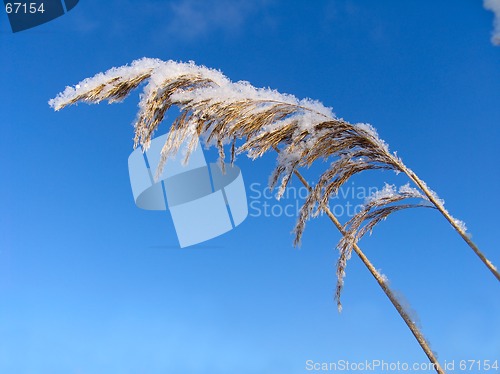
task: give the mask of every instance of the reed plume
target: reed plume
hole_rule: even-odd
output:
[[[197,146],[199,136],[203,137],[205,143],[217,147],[222,168],[224,167],[225,145],[231,144],[231,163],[237,153],[245,152],[253,159],[258,158],[271,149],[279,149],[277,165],[270,179],[271,188],[277,187],[277,198],[281,197],[293,173],[301,167],[309,167],[317,160],[333,160],[322,174],[301,209],[295,229],[295,243],[299,245],[307,220],[325,211],[329,201],[351,177],[366,170],[385,169],[404,173],[419,187],[419,198],[423,198],[439,210],[496,277],[500,281],[500,274],[492,264],[467,235],[465,225],[450,215],[437,195],[389,149],[386,143],[380,139],[375,129],[367,124],[352,124],[335,116],[330,109],[311,99],[298,100],[294,96],[281,94],[273,90],[256,88],[247,82],[232,82],[220,72],[190,63],[181,63],[144,58],[133,62],[130,66],[115,68],[82,81],[73,88],[69,87],[48,103],[56,110],[81,101],[94,104],[107,99],[110,103],[121,101],[135,88],[144,81],[148,81],[141,96],[135,127],[134,147],[141,146],[146,151],[154,134],[169,108],[174,105],[180,109],[180,114],[173,123],[161,153],[161,160],[155,176],[160,174],[169,156],[177,153],[181,144],[187,139],[191,139],[186,156],[186,161]],[[405,199],[414,198],[415,194],[402,193],[401,199],[384,199],[377,202],[377,213],[362,211],[346,224],[350,228],[339,244],[340,256],[338,271],[339,287],[336,294],[340,309],[340,291],[346,263],[353,246],[367,230],[360,230],[359,223],[369,219],[368,231],[392,212],[421,205],[409,204],[393,205]],[[242,144],[236,149],[236,139],[244,140]]]
[[[181,112],[171,126],[163,149],[156,176],[160,174],[169,157],[177,153],[182,143],[191,138],[186,155],[187,160],[201,137],[206,145],[217,147],[221,166],[224,167],[226,145],[231,145],[230,159],[232,163],[236,154],[245,153],[254,160],[270,150],[278,150],[277,165],[270,178],[270,185],[277,188],[277,197],[281,198],[291,177],[302,167],[309,167],[317,160],[330,160],[329,166],[319,177],[314,187],[309,187],[310,192],[301,209],[295,228],[295,244],[299,244],[307,221],[323,212],[336,219],[329,210],[328,202],[351,177],[366,170],[384,169],[406,174],[417,188],[406,185],[400,188],[388,187],[368,199],[363,209],[343,226],[336,225],[343,235],[338,245],[340,254],[337,266],[338,281],[336,295],[339,311],[341,307],[340,298],[346,265],[353,249],[363,259],[364,255],[357,245],[359,239],[392,213],[403,209],[419,207],[432,207],[440,211],[499,281],[500,274],[468,236],[464,224],[450,215],[437,195],[389,149],[386,143],[380,139],[375,129],[367,123],[352,124],[334,115],[330,108],[310,99],[299,100],[291,95],[286,95],[270,89],[259,89],[246,82],[232,82],[219,71],[189,63],[181,63],[144,58],[133,62],[130,66],[115,68],[84,80],[74,87],[70,87],[48,102],[56,111],[78,102],[97,103],[107,99],[110,103],[123,100],[131,91],[143,82],[147,82],[141,95],[135,127],[134,147],[141,146],[146,152],[155,133],[170,107],[177,106]],[[394,300],[386,290],[380,276],[369,262],[364,262],[403,317]],[[427,346],[426,352],[433,363],[430,351]],[[424,350],[424,345],[411,329]],[[425,202],[414,203],[415,198]],[[404,319],[411,328],[411,321]]]

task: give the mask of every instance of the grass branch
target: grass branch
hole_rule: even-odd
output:
[[[389,286],[385,278],[377,270],[357,244],[355,244],[352,248],[375,279],[408,327],[438,374],[445,374],[434,353],[431,349],[427,341],[418,327],[405,309],[399,301]],[[335,226],[339,230],[341,234],[345,234],[343,227],[337,218],[327,206],[324,211]],[[311,192],[312,188],[298,170],[294,170],[294,174],[307,189]]]

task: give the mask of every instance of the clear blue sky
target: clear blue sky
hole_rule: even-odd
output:
[[[177,1],[83,0],[71,12],[49,23],[13,35],[6,14],[0,11],[0,173],[0,374],[24,374],[305,373],[305,361],[370,360],[426,362],[426,358],[401,319],[359,260],[353,257],[347,269],[343,314],[337,313],[334,297],[337,232],[324,217],[309,223],[300,249],[292,248],[294,217],[250,217],[238,228],[209,242],[180,250],[170,217],[166,213],[143,211],[135,207],[128,179],[127,158],[132,150],[133,124],[139,91],[119,105],[79,106],[54,113],[46,103],[64,87],[99,72],[144,56],[195,62],[222,70],[229,78],[321,100],[350,122],[370,122],[405,162],[445,199],[451,213],[466,222],[476,242],[496,264],[500,264],[499,220],[500,48],[489,43],[494,16],[477,0],[410,1],[364,0],[306,1],[181,0]],[[359,244],[411,309],[441,361],[500,359],[500,285],[437,211],[413,210],[393,215]],[[273,154],[254,162],[243,156],[238,159],[251,201],[257,200],[249,186],[262,190],[275,163]],[[387,173],[371,173],[355,179],[346,187],[381,187],[384,181],[405,183],[405,178]],[[291,197],[279,205],[296,204]],[[208,159],[216,160],[215,152],[207,152]]]

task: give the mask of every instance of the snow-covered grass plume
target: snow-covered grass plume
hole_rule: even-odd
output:
[[[172,123],[164,146],[161,152],[161,160],[157,172],[158,176],[169,157],[177,153],[185,139],[191,139],[185,156],[186,160],[197,146],[200,137],[207,146],[216,146],[223,169],[226,149],[229,144],[231,163],[237,153],[245,153],[254,160],[269,151],[277,151],[277,165],[270,177],[270,187],[278,187],[278,197],[282,195],[292,176],[302,167],[309,167],[317,162],[328,161],[326,168],[320,175],[301,209],[295,228],[295,243],[299,244],[307,220],[328,210],[328,202],[351,177],[367,170],[385,169],[406,174],[417,188],[406,185],[397,190],[394,186],[387,186],[368,200],[363,210],[345,224],[343,237],[339,244],[340,256],[337,269],[338,279],[337,298],[340,308],[340,292],[345,274],[345,267],[353,247],[361,237],[393,212],[408,208],[434,206],[443,214],[470,246],[474,245],[461,226],[444,208],[444,202],[393,153],[370,124],[352,124],[335,116],[331,109],[312,99],[302,99],[267,88],[256,88],[248,82],[232,82],[219,71],[195,64],[144,58],[122,67],[114,68],[86,79],[73,87],[68,87],[48,103],[56,110],[78,102],[97,103],[107,99],[110,103],[123,100],[134,89],[144,83],[135,124],[134,148],[140,146],[146,151],[155,132],[172,106],[180,108],[180,114]],[[417,197],[425,203],[403,202]]]

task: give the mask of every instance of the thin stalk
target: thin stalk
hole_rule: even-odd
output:
[[[431,363],[438,374],[446,374],[440,365],[434,353],[430,348],[428,343],[422,333],[411,318],[405,309],[398,300],[381,274],[377,270],[362,251],[356,243],[352,248],[375,279],[393,305],[408,327],[416,339]],[[335,215],[330,211],[328,207],[324,207],[324,211],[340,232],[344,235],[345,233],[341,224]],[[311,193],[312,189],[302,175],[296,170],[294,172],[297,177]]]
[[[480,259],[495,277],[500,282],[500,273],[490,260],[486,257],[475,243],[471,239],[464,230],[449,213],[445,208],[443,204],[419,177],[398,158],[394,155],[390,154],[395,165],[398,165],[399,169],[407,175],[421,190],[428,198],[430,201],[445,218]]]
[[[441,213],[469,246],[496,278],[500,282],[500,273],[490,260],[483,254],[475,243],[471,239],[463,229],[463,228],[458,225],[456,221],[449,213],[444,207],[443,205],[426,185],[413,171],[409,169],[401,163],[403,171],[425,194],[433,204]]]

